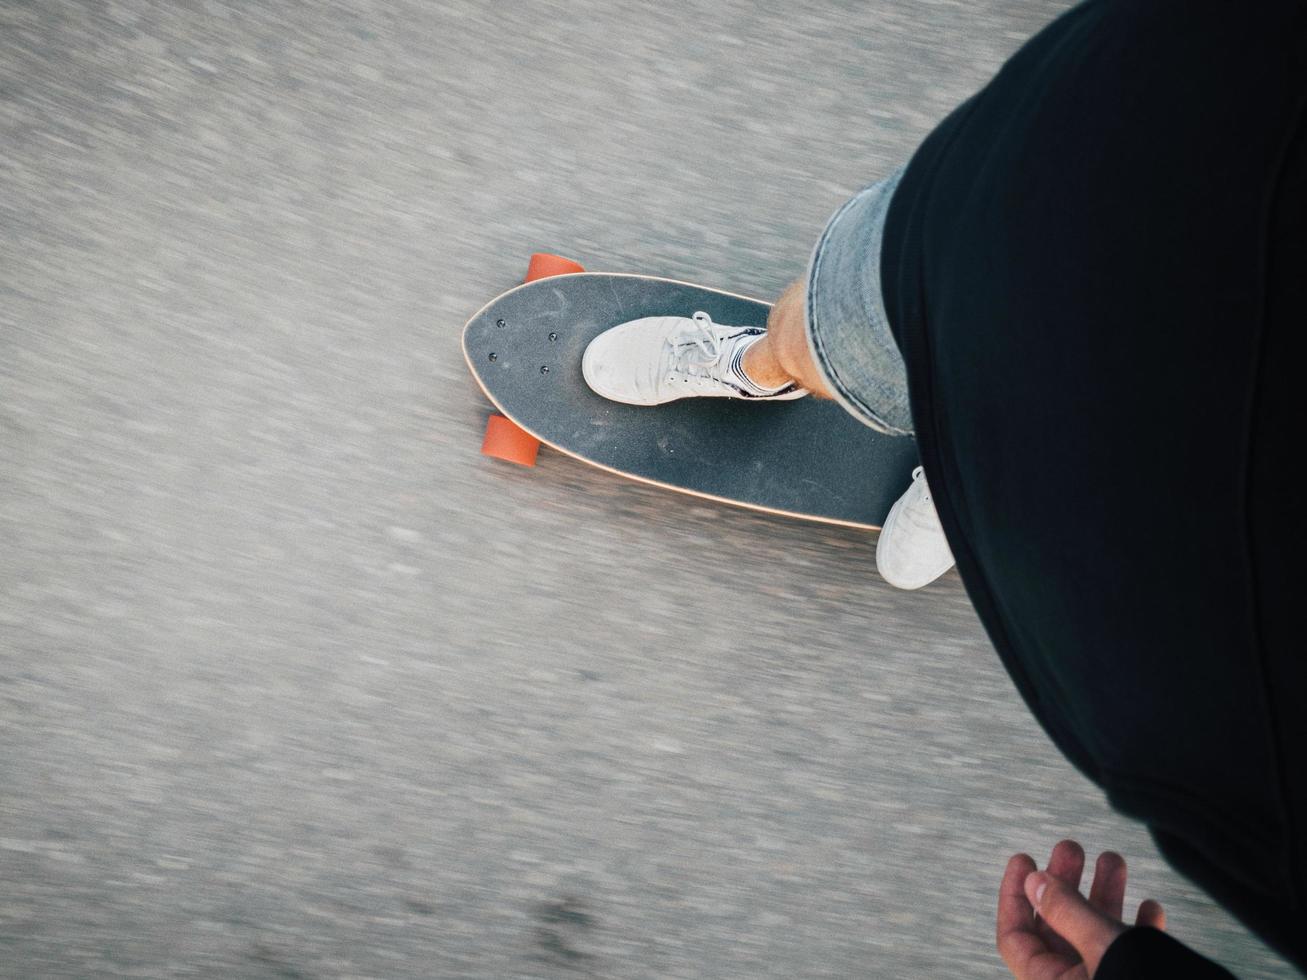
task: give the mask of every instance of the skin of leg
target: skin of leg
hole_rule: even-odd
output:
[[[811,355],[806,334],[804,315],[806,285],[803,280],[797,280],[783,291],[769,314],[766,334],[745,352],[742,367],[749,378],[763,387],[778,387],[794,381],[816,397],[828,399],[834,398]]]

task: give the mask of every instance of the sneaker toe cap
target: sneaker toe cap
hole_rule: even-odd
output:
[[[877,541],[876,556],[877,569],[884,579],[897,588],[907,590],[919,589],[936,580],[953,566],[954,559],[942,531],[935,522],[925,522],[923,527],[918,522],[895,520],[904,516],[892,511],[883,528]]]
[[[611,328],[595,337],[586,348],[582,360],[582,374],[588,386],[597,394],[607,399],[632,404],[647,404],[654,385],[654,373],[657,369],[658,346],[644,341],[637,326],[638,321]]]

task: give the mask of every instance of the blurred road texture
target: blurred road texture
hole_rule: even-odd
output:
[[[800,273],[825,218],[858,187],[882,175],[1065,3],[939,0],[851,2],[295,2],[2,0],[0,33],[0,974],[10,977],[1005,977],[992,943],[994,896],[1007,855],[1024,848],[1042,859],[1062,835],[1125,852],[1134,870],[1129,905],[1150,894],[1166,902],[1175,934],[1250,978],[1291,973],[1158,859],[1143,830],[1116,816],[1047,743],[1002,673],[955,574],[917,595],[894,592],[875,576],[871,537],[710,506],[622,481],[546,452],[531,472],[477,455],[486,409],[460,357],[464,319],[521,275],[530,250],[560,250],[598,269],[669,275],[767,298]]]

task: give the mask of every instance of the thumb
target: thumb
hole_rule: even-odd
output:
[[[1073,946],[1080,955],[1090,976],[1096,972],[1100,961],[1112,942],[1125,929],[1122,924],[1093,908],[1077,889],[1043,872],[1036,872],[1027,876],[1023,886],[1028,899],[1047,925]]]

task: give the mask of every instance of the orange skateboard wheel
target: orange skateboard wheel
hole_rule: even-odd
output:
[[[481,451],[483,455],[530,467],[534,466],[541,442],[503,415],[492,414],[488,417],[485,435]]]
[[[584,272],[584,266],[570,259],[558,255],[546,253],[533,253],[530,258],[528,268],[524,282],[528,282],[559,275]]]

